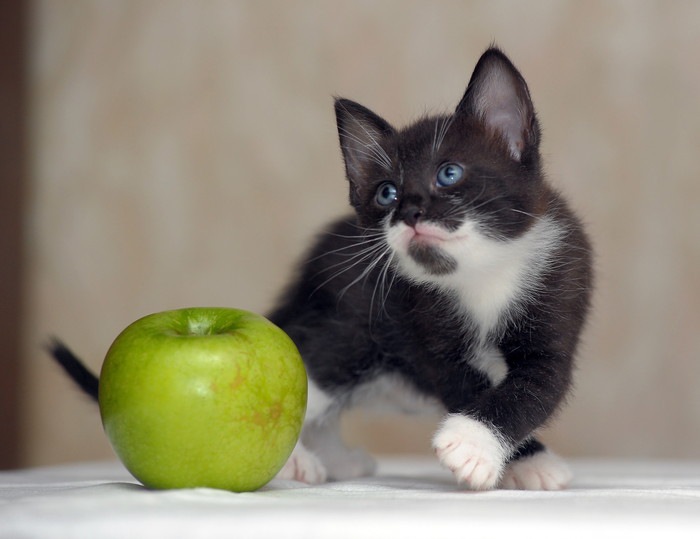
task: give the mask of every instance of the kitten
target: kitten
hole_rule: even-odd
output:
[[[571,384],[573,360],[588,308],[592,276],[590,247],[581,225],[560,195],[545,182],[538,151],[540,131],[527,86],[519,72],[500,50],[490,47],[479,60],[464,95],[453,114],[422,119],[403,129],[397,129],[363,106],[342,98],[334,104],[354,216],[337,221],[315,243],[295,280],[269,318],[289,334],[301,350],[309,375],[309,406],[301,440],[280,476],[314,482],[371,474],[375,464],[363,451],[345,449],[339,436],[339,416],[347,409],[378,394],[407,410],[427,406],[445,413],[432,441],[438,460],[471,489],[508,488],[561,489],[571,478],[567,466],[535,438],[535,431],[549,420],[564,401]]]
[[[347,449],[340,439],[339,418],[345,410],[379,397],[410,413],[429,408],[445,415],[432,441],[437,457],[467,488],[559,489],[571,478],[566,464],[538,442],[534,433],[556,413],[570,389],[574,356],[589,305],[592,282],[591,250],[581,225],[560,195],[545,182],[538,152],[540,131],[526,82],[505,55],[492,47],[480,57],[462,100],[452,115],[424,118],[400,131],[358,103],[340,98],[334,104],[354,215],[334,223],[319,238],[300,267],[300,273],[268,317],[288,333],[300,349],[309,374],[309,404],[301,439],[279,476],[314,483],[372,474],[375,462],[364,451]],[[49,350],[86,392],[96,398],[97,381],[64,346],[54,341]]]

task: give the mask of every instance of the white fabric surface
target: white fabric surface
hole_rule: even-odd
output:
[[[150,491],[138,484],[118,463],[95,463],[5,472],[0,473],[0,539],[42,538],[100,539],[173,538],[312,538],[337,539],[347,537],[370,538],[375,537],[437,539],[454,536],[469,538],[582,537],[597,539],[601,537],[700,537],[700,462],[616,461],[572,461],[576,477],[570,489],[558,492],[531,492],[509,491],[471,492],[460,489],[447,472],[431,459],[394,458],[380,461],[378,476],[317,486],[276,480],[257,492],[239,494],[209,489]]]

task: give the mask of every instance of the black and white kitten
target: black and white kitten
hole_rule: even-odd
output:
[[[432,440],[437,457],[465,486],[475,489],[504,488],[559,489],[571,478],[567,466],[533,436],[560,407],[571,385],[574,356],[589,305],[592,275],[590,246],[581,225],[563,199],[544,181],[539,152],[540,131],[526,82],[504,54],[494,47],[480,57],[462,100],[452,115],[425,118],[399,130],[363,106],[343,98],[335,101],[337,124],[355,216],[337,221],[313,246],[295,280],[270,318],[290,335],[301,351],[310,379],[308,411],[301,440],[280,476],[314,483],[373,473],[374,461],[362,451],[345,449],[338,432],[341,412],[378,394],[408,411],[426,406],[443,411],[445,417]]]
[[[371,474],[375,463],[364,451],[347,449],[341,441],[339,419],[342,412],[375,396],[392,402],[401,410],[412,412],[428,408],[445,414],[432,442],[439,460],[471,489],[507,488],[559,489],[571,479],[567,466],[536,439],[535,434],[560,407],[571,385],[574,356],[589,305],[592,275],[590,247],[582,227],[563,199],[544,181],[539,154],[539,127],[525,80],[501,51],[491,47],[479,60],[462,99],[452,115],[425,118],[399,131],[360,104],[343,99],[336,100],[337,124],[355,216],[336,221],[312,248],[276,310],[269,317],[289,334],[301,351],[309,376],[309,404],[301,439],[279,476],[313,483]],[[97,399],[97,379],[61,343],[53,342],[49,350],[84,390]]]

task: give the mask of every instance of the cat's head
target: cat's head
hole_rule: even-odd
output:
[[[337,99],[335,105],[340,141],[350,187],[350,200],[363,227],[383,230],[401,265],[410,276],[430,278],[454,273],[461,266],[480,263],[479,256],[493,257],[499,247],[523,235],[544,211],[545,200],[538,148],[540,133],[535,113],[525,81],[507,57],[496,48],[489,48],[478,61],[464,95],[452,115],[424,118],[403,129],[397,129],[365,107],[346,99]]]

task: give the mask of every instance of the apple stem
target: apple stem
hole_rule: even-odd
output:
[[[201,320],[188,320],[188,330],[190,335],[201,336],[205,335],[209,335],[213,333],[212,329],[212,325],[208,321],[199,319]]]

